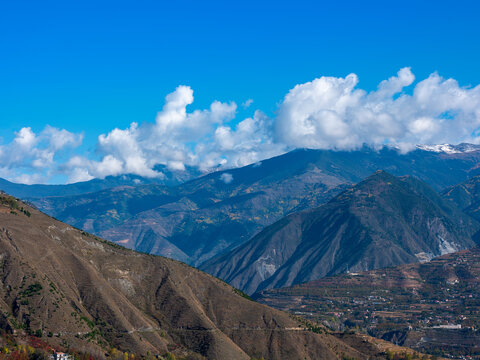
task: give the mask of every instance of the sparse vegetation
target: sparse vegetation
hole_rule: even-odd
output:
[[[176,360],[176,356],[172,353],[168,352],[165,357],[166,359],[167,360]]]
[[[250,296],[239,289],[235,288],[234,287],[234,292],[239,295],[248,300],[253,301],[254,301]]]
[[[10,209],[10,213],[16,215],[18,211],[30,218],[31,214],[28,210],[23,207],[20,206],[18,200],[11,196],[4,194],[0,194],[0,204],[6,206]]]
[[[476,248],[469,250],[444,256],[423,264],[415,264],[370,271],[365,273],[341,275],[287,288],[264,291],[258,300],[290,312],[307,318],[314,323],[322,323],[333,331],[364,333],[391,341],[396,344],[414,347],[418,351],[441,356],[447,355],[455,357],[480,355],[480,347],[471,344],[480,344],[480,299],[478,290],[480,285],[480,249]],[[409,358],[408,354],[401,358],[400,354],[386,353],[389,360]],[[449,324],[456,325],[451,329],[441,327]],[[421,338],[429,341],[415,341]]]
[[[33,284],[28,286],[27,289],[19,293],[20,296],[23,297],[31,297],[39,294],[40,292],[43,288],[41,284],[37,282]]]

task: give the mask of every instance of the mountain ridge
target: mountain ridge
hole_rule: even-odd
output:
[[[471,237],[479,228],[479,224],[441,198],[434,190],[413,177],[397,178],[383,171],[379,171],[363,181],[338,195],[325,205],[288,216],[267,228],[246,243],[227,253],[205,263],[199,268],[223,279],[250,294],[262,289],[287,286],[347,271],[360,271],[411,262],[424,261],[440,254],[475,246]]]
[[[427,182],[437,190],[459,183],[479,173],[480,151],[448,154],[416,149],[406,154],[400,154],[396,149],[384,148],[376,150],[365,147],[355,151],[337,151],[300,149],[241,168],[231,169],[208,174],[174,187],[164,187],[160,185],[147,185],[103,190],[99,192],[69,197],[52,197],[27,199],[54,217],[128,247],[173,257],[197,266],[215,256],[232,249],[247,241],[263,229],[288,214],[321,205],[349,186],[360,181],[378,169],[383,169],[397,175],[414,175]]]

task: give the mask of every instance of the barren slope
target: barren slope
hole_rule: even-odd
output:
[[[271,359],[337,359],[343,353],[359,358],[363,356],[332,336],[299,330],[297,321],[292,320],[288,315],[242,297],[229,285],[202,272],[176,261],[131,251],[94,237],[51,218],[3,194],[0,198],[0,325],[5,330],[19,333],[41,331],[50,343],[75,348],[107,348],[114,346],[130,352],[163,354],[169,351],[185,356],[202,356],[211,359],[248,359],[253,356]]]

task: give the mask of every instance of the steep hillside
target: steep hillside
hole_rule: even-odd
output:
[[[455,203],[458,207],[471,216],[477,220],[480,220],[480,176],[476,176],[471,179],[467,181],[453,186],[446,189],[442,192],[442,196],[447,199]]]
[[[386,339],[398,344],[407,346],[434,354],[448,355],[452,358],[462,358],[462,356],[474,356],[480,358],[480,272],[480,248],[476,248],[446,255],[421,264],[411,264],[359,273],[346,274],[322,279],[287,288],[266,290],[255,295],[258,301],[280,309],[305,316],[312,320],[323,323],[336,330],[357,326],[372,335]]]
[[[286,314],[244,298],[234,289],[225,283],[186,265],[173,260],[134,252],[97,238],[53,219],[6,195],[0,195],[0,329],[20,336],[24,333],[43,334],[43,338],[52,345],[73,349],[107,350],[112,347],[138,354],[150,353],[164,355],[168,352],[192,359],[247,359],[262,356],[269,359],[341,359],[343,354],[359,359],[366,356],[326,333],[318,334],[300,329],[298,323]]]
[[[353,183],[357,183],[378,169],[384,169],[396,175],[413,175],[427,182],[437,190],[466,180],[479,172],[480,153],[476,147],[466,146],[448,147],[448,152],[439,152],[421,149],[403,155],[393,149],[384,148],[378,151],[366,148],[356,151],[298,150],[242,168],[212,173],[170,189],[155,185],[142,186],[138,189],[127,187],[71,197],[53,197],[29,200],[52,216],[85,230],[90,231],[128,247],[146,252],[170,256],[197,265],[248,240],[266,226],[293,212],[316,207],[324,203]]]
[[[175,188],[154,184],[149,185],[127,186],[119,186],[101,191],[74,196],[68,196],[50,197],[32,200],[36,206],[43,211],[53,215],[57,218],[70,224],[86,231],[99,233],[114,226],[119,224],[135,215],[151,208],[178,201],[181,196]]]
[[[397,178],[383,171],[378,172],[337,196],[328,203],[315,209],[293,214],[268,227],[245,244],[202,265],[202,269],[251,294],[258,290],[287,286],[347,271],[361,271],[401,264],[428,260],[435,256],[471,247],[475,244],[471,237],[479,228],[478,223],[454,208],[427,185],[412,177]]]

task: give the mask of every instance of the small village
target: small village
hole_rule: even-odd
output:
[[[351,273],[324,279],[287,289],[281,289],[274,292],[264,292],[262,302],[307,318],[312,321],[322,324],[333,331],[357,331],[432,354],[447,354],[453,359],[480,359],[480,294],[478,282],[480,251],[475,250],[450,256],[419,265],[409,265],[398,268],[390,268],[357,274]],[[382,280],[386,278],[393,279],[388,287]],[[404,286],[396,286],[401,282]]]

